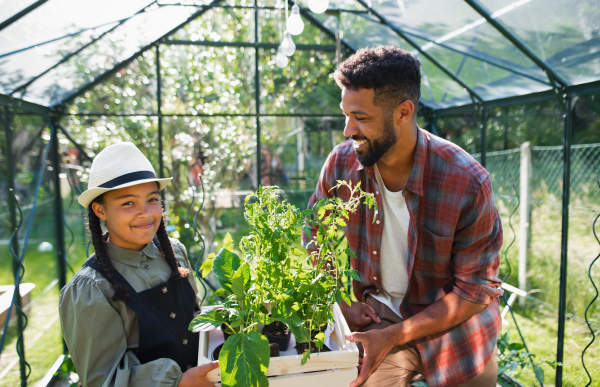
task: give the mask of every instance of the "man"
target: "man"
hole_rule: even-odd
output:
[[[342,311],[353,333],[347,337],[350,341],[361,342],[365,355],[360,361],[358,377],[350,386],[407,386],[416,374],[423,374],[431,387],[478,386],[496,386],[496,342],[501,326],[498,298],[502,293],[498,277],[499,253],[502,243],[502,230],[488,172],[461,148],[419,128],[416,123],[416,109],[420,95],[420,62],[406,51],[390,45],[360,50],[341,64],[333,77],[342,91],[341,107],[346,117],[345,136],[351,139],[333,149],[324,166],[315,193],[309,203],[310,208],[319,198],[337,196],[347,200],[349,193],[348,189],[330,190],[338,180],[350,181],[376,196],[378,211],[362,206],[352,215],[345,230],[349,246],[358,256],[351,262],[362,280],[353,282],[354,293],[358,301],[348,305],[342,302]],[[303,242],[310,252],[310,236],[304,235]]]

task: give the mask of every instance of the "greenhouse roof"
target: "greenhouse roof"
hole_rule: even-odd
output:
[[[549,99],[572,92],[579,94],[598,91],[600,87],[600,3],[592,0],[333,0],[326,13],[315,15],[300,1],[302,17],[333,38],[338,27],[342,33],[341,44],[352,50],[382,44],[392,44],[410,49],[422,62],[422,106],[440,114],[453,114],[483,106],[488,107]],[[275,9],[276,0],[201,0],[189,1],[167,0],[0,0],[4,20],[0,21],[0,103],[41,111],[67,104],[77,96],[106,79],[157,43],[172,44],[172,34],[210,9],[244,9],[261,12]],[[195,36],[188,43],[266,48],[277,45],[254,41],[254,37],[227,36],[225,30],[221,35]],[[74,67],[84,67],[87,79],[77,76]],[[332,51],[332,46],[313,45],[312,49]]]

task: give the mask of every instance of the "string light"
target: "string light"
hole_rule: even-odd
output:
[[[308,4],[309,8],[313,13],[318,14],[324,13],[327,9],[329,5],[329,0],[309,0]]]
[[[289,61],[287,56],[286,56],[283,51],[282,46],[281,44],[278,48],[278,52],[275,59],[275,63],[277,67],[282,68],[282,69],[286,67]]]
[[[291,34],[287,31],[285,31],[284,34],[284,38],[280,46],[280,47],[285,55],[289,57],[293,55],[295,53],[296,47],[295,43],[293,42]]]
[[[302,33],[304,26],[304,24],[300,16],[300,7],[295,3],[291,10],[291,14],[286,24],[287,28],[286,28],[289,33],[293,35],[298,35]]]

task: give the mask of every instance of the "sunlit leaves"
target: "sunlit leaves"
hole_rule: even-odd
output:
[[[221,384],[225,387],[265,387],[269,385],[266,374],[270,361],[269,343],[266,337],[255,332],[251,332],[245,334],[239,333],[231,336],[225,343],[220,353],[219,362],[221,373]]]

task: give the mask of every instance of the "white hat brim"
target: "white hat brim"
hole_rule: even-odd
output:
[[[99,196],[106,192],[118,189],[146,183],[151,182],[159,182],[159,190],[162,191],[170,183],[173,178],[170,178],[155,178],[132,181],[112,188],[103,188],[95,187],[87,190],[80,195],[78,199],[79,204],[83,206],[84,208],[88,208],[92,201]]]

